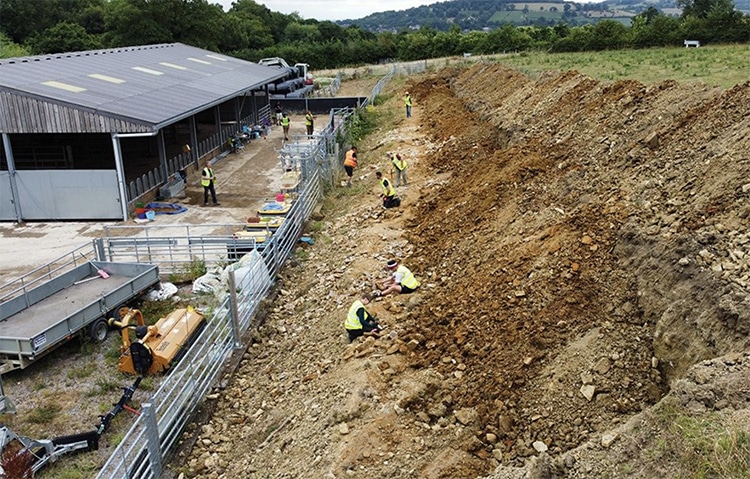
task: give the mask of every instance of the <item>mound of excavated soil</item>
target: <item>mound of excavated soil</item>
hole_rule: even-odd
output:
[[[544,75],[534,80],[498,65],[477,65],[465,70],[444,70],[407,86],[415,101],[415,117],[404,119],[399,90],[382,108],[399,116],[394,130],[378,132],[360,148],[362,161],[354,188],[334,190],[313,245],[302,245],[301,266],[290,265],[279,280],[278,299],[270,306],[236,372],[215,395],[213,419],[198,428],[194,447],[179,458],[188,477],[210,478],[259,477],[473,478],[495,472],[495,477],[523,477],[520,467],[536,456],[559,458],[569,477],[600,477],[619,461],[642,461],[632,477],[671,476],[638,457],[638,447],[618,448],[617,434],[608,434],[659,401],[696,361],[748,349],[748,192],[750,188],[750,83],[725,91],[667,81],[647,86],[631,81],[605,84],[573,72]],[[423,283],[418,293],[376,300],[371,309],[388,327],[385,334],[348,345],[342,328],[346,312],[359,290],[370,289],[388,258],[400,257]],[[387,168],[386,151],[401,151],[409,162],[410,186],[398,190],[404,202],[399,210],[381,210],[374,170]],[[680,391],[683,404],[698,395],[704,373]],[[746,358],[738,354],[716,367],[748,369]],[[611,457],[583,461],[586,450],[611,448]],[[710,408],[743,407],[742,401],[711,401]],[[535,477],[552,477],[551,467],[539,467]],[[749,387],[746,377],[736,380],[737,392]],[[344,215],[335,203],[351,205]]]

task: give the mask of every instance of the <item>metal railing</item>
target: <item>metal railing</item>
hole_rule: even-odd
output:
[[[368,98],[368,103],[374,105],[375,100],[377,96],[381,93],[386,84],[391,80],[396,73],[396,66],[394,65],[390,72],[389,72],[382,78],[377,82]]]
[[[271,112],[270,105],[265,105],[255,114],[248,115],[240,120],[238,125],[223,126],[219,131],[198,142],[195,152],[181,153],[167,160],[165,167],[159,166],[128,183],[127,187],[128,203],[132,205],[151,192],[167,183],[171,177],[191,164],[198,166],[200,158],[214,153],[218,154],[228,148],[227,141],[230,136],[240,130],[243,125],[270,125]]]
[[[285,144],[280,154],[281,164],[299,170],[301,179],[294,203],[273,235],[228,269],[228,294],[210,316],[206,327],[176,367],[163,380],[159,388],[142,407],[143,411],[97,475],[97,479],[157,479],[162,472],[164,465],[190,419],[221,372],[222,368],[233,349],[242,347],[241,335],[252,326],[252,319],[272,286],[274,279],[292,253],[314,208],[322,197],[325,185],[331,185],[343,170],[342,163],[348,125],[357,111],[352,109],[331,111],[330,124],[316,137]],[[158,260],[163,273],[196,253],[198,245],[205,249],[210,243],[225,249],[236,225],[187,225],[179,238],[159,232],[153,227],[142,228],[137,236],[122,236],[128,227],[108,227],[97,245],[97,252],[113,262],[127,257],[129,261]],[[227,261],[222,251],[201,249],[201,259],[210,265]],[[218,243],[204,241],[208,239],[219,239]],[[202,242],[199,237],[210,230]]]
[[[163,465],[188,421],[207,393],[233,348],[242,345],[241,334],[249,329],[262,299],[266,297],[274,279],[292,253],[313,210],[323,195],[324,180],[316,166],[338,161],[324,154],[325,148],[310,148],[310,155],[299,159],[302,171],[306,172],[300,185],[301,191],[279,227],[261,248],[250,248],[250,253],[230,268],[228,294],[214,312],[200,336],[150,399],[148,404],[97,476],[98,479],[141,478],[157,478],[162,471]],[[198,255],[209,265],[227,263],[227,248],[233,232],[245,225],[191,225],[140,228],[139,236],[121,236],[138,227],[121,226],[107,227],[104,238],[99,239],[98,251],[111,261],[159,262],[161,271],[168,271]],[[168,228],[181,232],[180,236],[164,235]]]

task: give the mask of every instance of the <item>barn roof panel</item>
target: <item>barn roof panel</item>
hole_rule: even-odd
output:
[[[249,90],[256,89],[279,78],[282,74],[276,69],[182,44],[176,43],[8,59],[0,60],[0,89],[24,96],[30,96],[95,112],[101,115],[125,118],[155,126],[169,123],[192,112],[210,107]]]

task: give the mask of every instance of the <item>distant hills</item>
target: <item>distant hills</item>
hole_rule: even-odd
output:
[[[652,6],[666,14],[678,16],[681,12],[676,6],[674,0],[608,0],[597,3],[580,3],[557,0],[535,1],[483,0],[451,0],[399,11],[378,12],[359,19],[344,20],[336,22],[340,25],[357,25],[364,29],[376,32],[391,31],[395,32],[426,27],[441,31],[448,31],[455,25],[463,31],[472,30],[493,29],[506,24],[517,26],[534,25],[543,25],[552,26],[562,22],[572,26],[593,23],[605,18],[617,21],[629,26],[631,18]],[[750,0],[734,0],[735,8],[746,13],[750,13]]]

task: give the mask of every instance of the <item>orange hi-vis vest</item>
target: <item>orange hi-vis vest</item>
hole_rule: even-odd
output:
[[[355,155],[356,153],[352,150],[351,149],[347,151],[346,156],[344,163],[345,166],[356,167],[358,166],[357,159]]]

